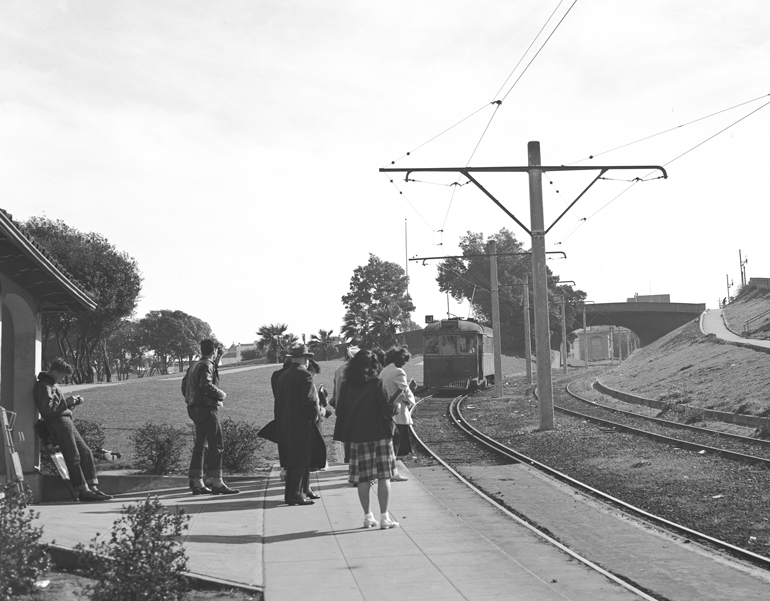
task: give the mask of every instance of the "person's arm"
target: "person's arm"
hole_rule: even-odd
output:
[[[403,394],[403,398],[409,408],[415,407],[416,402],[413,393],[409,385],[405,371],[399,368],[396,373],[395,382],[399,390],[401,390]]]
[[[38,411],[43,418],[52,418],[60,416],[66,411],[76,404],[74,401],[75,397],[69,397],[73,399],[69,405],[59,390],[54,386],[45,384],[38,382],[33,389],[33,396]]]
[[[224,401],[226,397],[226,393],[215,385],[213,382],[214,378],[214,367],[207,364],[204,369],[200,369],[200,374],[199,389],[208,397],[218,401]]]
[[[308,372],[304,370],[299,370],[299,373],[302,374],[302,379],[299,383],[300,397],[302,400],[303,410],[305,410],[310,420],[315,421],[321,414],[318,396],[315,386],[313,384],[312,375]]]

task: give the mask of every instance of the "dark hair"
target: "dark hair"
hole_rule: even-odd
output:
[[[403,347],[394,347],[389,349],[386,355],[386,364],[394,363],[396,367],[400,368],[411,359],[411,355],[407,349]]]
[[[316,374],[320,374],[320,366],[313,358],[309,358],[308,361],[308,371],[312,371]]]
[[[381,367],[387,365],[386,354],[381,348],[376,348],[371,351],[375,356]]]
[[[73,368],[68,364],[64,358],[58,357],[52,361],[49,370],[54,371],[60,373],[65,373],[70,376],[73,372]]]
[[[344,380],[354,386],[362,386],[367,382],[378,378],[381,366],[374,352],[362,349],[346,364]]]
[[[211,355],[217,347],[217,343],[209,337],[200,341],[201,354],[205,356]]]

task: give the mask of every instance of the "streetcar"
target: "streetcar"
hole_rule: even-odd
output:
[[[473,390],[494,383],[493,334],[492,328],[482,325],[475,320],[457,318],[434,321],[426,325],[423,331],[424,353],[423,362],[425,387],[438,390]]]

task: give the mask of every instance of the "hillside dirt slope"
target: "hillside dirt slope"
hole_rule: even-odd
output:
[[[770,339],[770,313],[762,315],[770,310],[770,290],[760,289],[750,286],[743,289],[736,299],[725,307],[724,314],[728,327],[739,334],[743,334],[743,327],[747,320],[757,318],[755,322],[749,325],[748,337],[758,339]]]
[[[770,415],[770,354],[724,343],[712,335],[706,336],[700,330],[698,320],[694,320],[651,344],[635,351],[625,362],[600,376],[602,382],[613,388],[650,398],[690,404],[697,407],[764,416]]]

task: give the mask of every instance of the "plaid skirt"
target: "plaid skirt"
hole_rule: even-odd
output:
[[[350,443],[349,483],[360,483],[378,479],[390,479],[395,471],[395,456],[391,438],[361,443]]]

